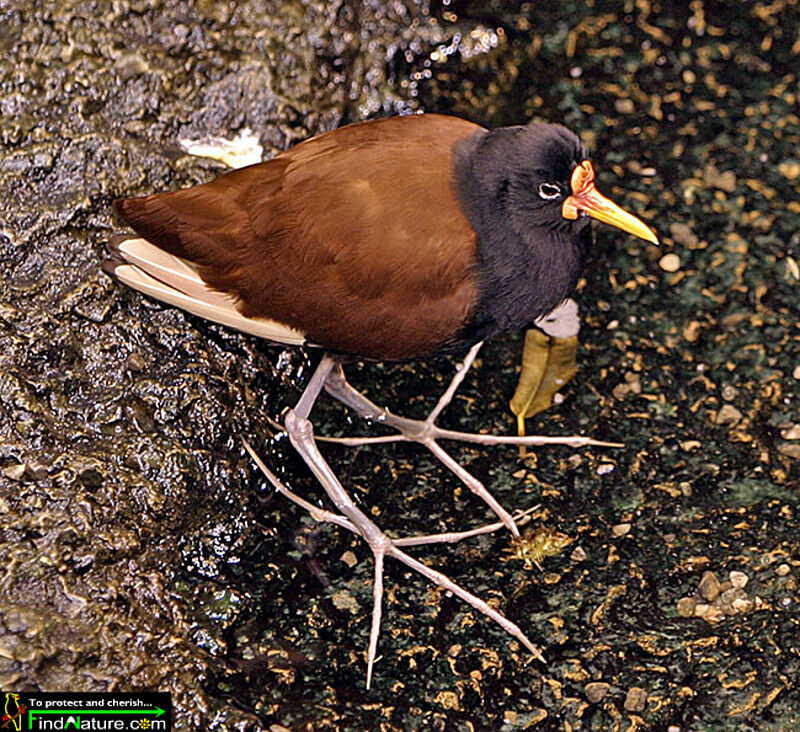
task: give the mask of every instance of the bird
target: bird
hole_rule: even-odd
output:
[[[279,344],[318,347],[323,354],[301,397],[279,425],[323,487],[335,510],[322,509],[297,495],[278,479],[246,440],[244,446],[277,491],[309,511],[316,520],[333,522],[361,536],[372,550],[375,565],[372,620],[367,658],[367,688],[371,682],[381,620],[384,557],[393,557],[478,609],[523,643],[539,659],[541,654],[519,627],[476,596],[405,552],[404,547],[452,541],[507,527],[516,538],[523,515],[511,516],[480,483],[439,446],[441,440],[460,440],[480,444],[608,444],[581,437],[512,437],[466,433],[439,428],[435,421],[452,398],[485,340],[553,317],[575,288],[592,241],[591,220],[601,221],[657,245],[657,236],[648,226],[598,192],[593,164],[579,136],[561,125],[537,122],[489,129],[457,117],[425,113],[358,122],[316,135],[261,163],[230,171],[210,182],[175,191],[115,200],[114,211],[134,230],[111,241],[104,271],[132,288],[190,313]],[[398,434],[363,438],[327,438],[348,445],[414,440],[428,448],[498,515],[499,522],[475,530],[391,539],[357,506],[319,450],[309,414],[323,390],[360,414],[394,428]],[[353,361],[413,361],[448,353],[461,360],[448,387],[425,421],[400,417],[368,399],[347,382],[342,366]]]
[[[18,732],[22,729],[22,718],[27,708],[25,704],[20,704],[20,695],[12,692],[7,692],[5,701],[4,710],[5,713],[1,720],[3,729],[9,729],[9,724]]]

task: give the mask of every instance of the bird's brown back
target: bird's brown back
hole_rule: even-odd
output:
[[[453,145],[482,129],[462,120],[432,114],[360,123],[312,138],[267,162],[228,173],[213,182],[180,191],[117,202],[117,210],[140,235],[173,254],[198,264],[203,278],[215,289],[235,294],[244,315],[269,317],[305,333],[309,341],[339,352],[372,358],[403,359],[427,355],[445,345],[468,319],[477,299],[476,264],[477,238],[458,204],[453,180]]]

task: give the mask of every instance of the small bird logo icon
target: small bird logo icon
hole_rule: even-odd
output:
[[[0,729],[9,729],[13,728],[16,732],[20,732],[22,725],[22,719],[27,708],[24,704],[19,704],[19,694],[7,691],[6,696],[4,710],[4,715],[0,721]]]

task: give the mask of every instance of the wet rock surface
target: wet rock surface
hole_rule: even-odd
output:
[[[172,691],[181,729],[415,728],[621,728],[797,728],[800,691],[798,512],[800,383],[797,64],[798,3],[494,3],[141,2],[0,2],[0,557],[0,687],[85,690],[149,688]],[[317,132],[351,121],[418,109],[455,113],[492,126],[536,117],[573,126],[591,147],[601,189],[655,226],[662,238],[661,251],[602,228],[578,294],[584,319],[579,373],[561,404],[538,416],[528,430],[626,442],[621,450],[544,448],[522,461],[516,449],[452,450],[511,509],[541,504],[536,524],[575,541],[578,548],[542,557],[542,572],[514,558],[502,533],[416,553],[522,625],[549,661],[539,667],[498,629],[447,594],[389,565],[384,626],[372,690],[363,689],[372,570],[365,548],[344,531],[318,524],[266,488],[239,446],[248,437],[292,488],[315,501],[320,491],[268,422],[296,399],[316,355],[273,347],[197,320],[120,288],[99,271],[105,242],[118,226],[108,210],[112,198],[204,182],[223,170],[221,163],[185,154],[179,141],[255,130],[267,156]],[[325,449],[344,482],[379,524],[399,534],[466,528],[486,522],[485,507],[413,445],[358,450]],[[522,342],[517,334],[488,345],[444,419],[448,427],[513,432],[509,409]],[[350,366],[352,382],[402,412],[422,417],[453,371],[451,361],[437,358],[426,364]],[[324,401],[314,412],[319,433],[379,433]]]

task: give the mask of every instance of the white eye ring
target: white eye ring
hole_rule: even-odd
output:
[[[562,194],[560,187],[558,185],[551,183],[541,183],[538,189],[538,193],[541,198],[548,200],[559,198]]]

